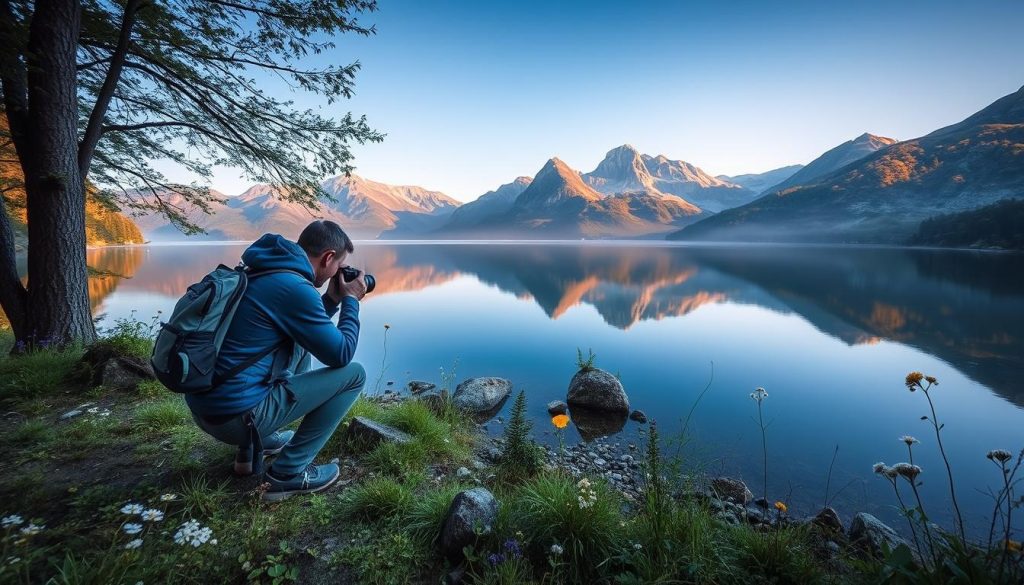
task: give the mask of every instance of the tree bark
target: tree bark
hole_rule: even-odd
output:
[[[28,282],[25,327],[24,333],[30,343],[45,340],[62,346],[76,341],[91,342],[96,338],[89,305],[85,233],[85,196],[84,181],[78,167],[76,54],[81,15],[79,0],[48,0],[37,4],[31,23],[28,45],[28,133],[33,159],[26,169],[26,185],[28,224]]]

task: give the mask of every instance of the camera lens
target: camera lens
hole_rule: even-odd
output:
[[[367,273],[364,276],[364,280],[366,284],[367,290],[367,294],[373,291],[375,287],[376,283],[374,276]]]

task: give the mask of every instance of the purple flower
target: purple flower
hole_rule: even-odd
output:
[[[506,558],[504,554],[497,553],[493,553],[488,557],[488,561],[493,568],[500,564],[504,562]]]
[[[514,539],[509,539],[504,542],[504,547],[512,556],[515,559],[521,558],[522,552],[518,542]]]

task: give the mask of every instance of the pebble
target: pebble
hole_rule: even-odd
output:
[[[466,478],[472,475],[472,472],[468,468],[464,467],[459,467],[456,472],[456,476],[459,478]]]

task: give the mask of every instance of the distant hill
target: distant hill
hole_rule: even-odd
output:
[[[862,159],[882,148],[897,143],[895,139],[864,133],[856,138],[843,143],[829,150],[787,178],[767,188],[764,192],[779,191],[784,190],[792,186],[809,184],[815,180],[847,165]]]
[[[86,217],[86,245],[96,246],[130,244],[138,244],[143,242],[143,235],[134,222],[98,197],[95,188],[87,185],[85,213]],[[17,250],[25,250],[27,246],[27,232],[24,183],[24,177],[10,143],[1,139],[4,143],[0,148],[0,187],[15,235],[15,246]],[[0,136],[7,136],[7,122],[5,116],[0,116]]]
[[[973,210],[937,216],[923,221],[918,230],[907,242],[909,245],[947,247],[991,248],[1013,250],[1024,250],[1024,199],[1008,199]]]
[[[923,220],[936,215],[971,210],[1005,199],[1024,197],[1024,87],[962,121],[919,138],[888,145],[863,158],[804,184],[772,190],[749,204],[722,212],[685,228],[669,237],[673,239],[735,241],[780,241],[870,243],[904,243]],[[810,169],[810,164],[797,175]]]
[[[741,186],[757,194],[759,194],[771,187],[787,179],[803,168],[803,165],[798,164],[783,167],[767,171],[763,173],[736,175],[737,176],[718,175],[717,178],[723,181]]]
[[[181,196],[174,193],[166,193],[161,196],[170,204],[182,207],[190,221],[203,228],[208,233],[191,238],[223,240],[254,240],[264,233],[273,232],[296,237],[309,222],[315,219],[328,219],[338,222],[355,238],[375,238],[385,231],[394,229],[403,217],[411,224],[420,216],[446,216],[461,204],[457,201],[440,192],[413,186],[396,186],[372,181],[354,175],[333,177],[323,182],[322,189],[336,200],[323,200],[317,209],[311,210],[300,204],[284,200],[269,185],[255,185],[236,197],[216,192],[211,193],[215,198],[222,199],[224,203],[213,203],[211,215],[184,202]],[[187,239],[184,235],[161,215],[150,213],[137,220],[147,236],[156,241]]]

